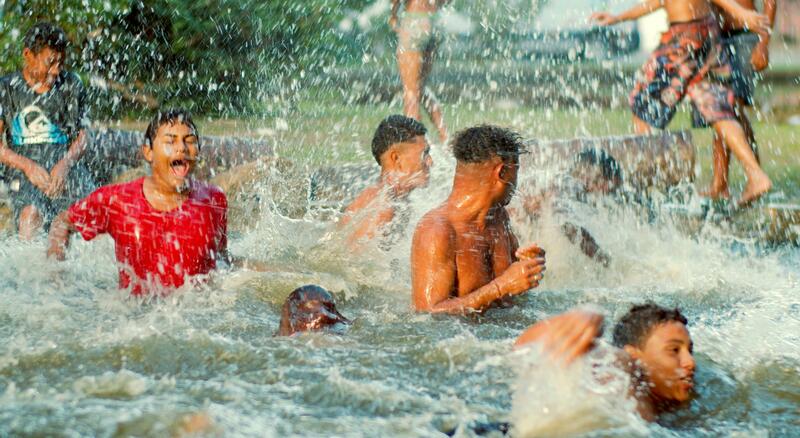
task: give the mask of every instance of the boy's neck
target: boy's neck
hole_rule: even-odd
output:
[[[183,191],[178,191],[173,187],[159,182],[153,175],[145,177],[143,184],[143,193],[146,200],[152,208],[158,211],[170,211],[180,207],[189,197],[191,190],[191,184]]]
[[[38,82],[33,76],[30,71],[27,67],[23,67],[22,72],[22,76],[29,88],[33,91],[38,94],[43,94],[49,91],[53,87],[45,82]]]

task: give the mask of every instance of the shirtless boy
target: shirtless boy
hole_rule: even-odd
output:
[[[736,98],[735,111],[757,159],[759,158],[757,144],[752,126],[746,112],[746,107],[753,105],[753,95],[757,74],[767,68],[769,61],[769,50],[770,32],[750,30],[745,23],[721,9],[718,18],[722,28],[722,49],[730,62],[731,71],[728,77],[721,78],[732,90]],[[726,198],[730,196],[728,189],[729,152],[719,137],[715,135],[713,149],[714,180],[705,195],[713,199]],[[773,28],[777,9],[776,0],[763,0],[763,12],[769,20],[769,28]],[[754,0],[736,0],[739,5],[749,10],[756,10]],[[704,127],[701,118],[694,113],[695,127]]]
[[[520,294],[538,286],[545,269],[544,251],[535,245],[519,248],[517,240],[510,228],[506,206],[514,195],[519,163],[519,154],[525,149],[517,134],[495,126],[477,126],[457,133],[453,143],[454,154],[457,161],[452,191],[444,203],[426,214],[417,225],[412,244],[411,264],[412,274],[412,302],[417,311],[439,312],[460,314],[482,310],[506,297]]]
[[[19,236],[23,240],[31,240],[41,228],[47,228],[55,215],[92,189],[93,182],[88,170],[80,160],[86,148],[85,131],[87,124],[86,94],[78,75],[62,69],[69,41],[62,29],[49,23],[38,23],[28,30],[24,38],[23,70],[0,78],[0,163],[10,169],[6,176],[11,192],[11,199]]]
[[[432,65],[439,42],[440,37],[436,28],[436,14],[448,0],[392,0],[391,14],[389,23],[398,36],[397,59],[403,90],[404,112],[406,116],[421,120],[420,105],[424,107],[439,132],[440,141],[445,142],[447,138],[447,131],[445,126],[441,108],[431,90],[426,87],[427,79],[432,69]],[[406,6],[399,20],[398,19],[401,2]]]
[[[635,306],[616,324],[613,334],[613,345],[619,349],[619,366],[630,373],[632,382],[631,395],[636,398],[638,411],[645,420],[653,421],[661,414],[684,404],[691,399],[694,384],[695,362],[693,355],[693,344],[687,328],[687,320],[678,309],[667,309],[651,303]],[[574,310],[537,323],[524,332],[516,341],[517,347],[533,343],[540,343],[550,358],[568,363],[582,356],[592,349],[597,338],[602,332],[603,316],[590,311]]]
[[[333,296],[325,289],[316,285],[306,285],[292,291],[286,299],[282,308],[281,317],[277,336],[291,336],[298,333],[315,331],[336,330],[352,323],[338,311]]]
[[[411,118],[400,115],[393,115],[384,119],[375,131],[372,142],[372,154],[382,169],[378,182],[364,190],[345,210],[345,214],[339,222],[340,226],[350,226],[353,230],[348,239],[351,244],[361,240],[373,238],[395,219],[398,202],[403,202],[413,190],[428,185],[430,167],[432,163],[429,144],[426,139],[426,129],[423,124]]]
[[[228,261],[227,242],[227,199],[219,188],[190,178],[200,151],[198,132],[188,112],[181,109],[158,112],[148,126],[141,152],[151,167],[151,175],[129,182],[102,187],[57,216],[50,231],[48,255],[63,260],[70,236],[77,231],[87,241],[101,234],[109,234],[115,242],[115,253],[119,266],[119,288],[130,288],[133,296],[181,287],[188,277],[205,274],[216,268],[218,260]]]
[[[649,133],[652,127],[664,129],[674,116],[677,105],[687,95],[705,123],[712,125],[716,134],[736,156],[742,164],[748,181],[739,201],[739,206],[745,206],[759,198],[771,188],[771,181],[761,168],[747,141],[747,137],[735,114],[733,93],[727,86],[709,82],[708,75],[711,70],[721,71],[729,67],[721,55],[720,34],[719,26],[713,14],[712,3],[739,20],[752,29],[764,30],[768,23],[766,17],[753,11],[748,11],[737,4],[735,0],[648,0],[617,16],[606,13],[595,13],[590,18],[605,26],[638,18],[663,7],[667,13],[670,24],[669,30],[662,35],[661,43],[643,67],[630,98],[635,130],[639,134]]]

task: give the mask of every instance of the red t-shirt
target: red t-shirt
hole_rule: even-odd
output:
[[[176,209],[164,212],[155,210],[145,198],[143,190],[144,177],[131,182],[102,187],[68,209],[69,219],[85,240],[90,240],[100,234],[107,233],[114,239],[116,257],[121,266],[119,272],[119,284],[122,289],[132,285],[132,294],[138,295],[148,292],[154,287],[176,288],[182,285],[186,277],[207,273],[216,267],[216,258],[227,248],[227,200],[221,189],[205,183],[193,182],[189,197]]]

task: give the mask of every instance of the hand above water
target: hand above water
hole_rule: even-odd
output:
[[[37,188],[44,193],[46,194],[50,187],[51,182],[50,178],[50,174],[44,168],[37,164],[33,163],[27,168],[24,172],[29,181]]]
[[[545,257],[534,257],[520,260],[512,264],[499,276],[494,281],[497,287],[501,297],[508,295],[517,295],[537,287],[542,279],[545,268]]]
[[[769,61],[768,40],[763,40],[755,45],[751,54],[751,63],[755,71],[762,71],[768,67]]]
[[[66,162],[60,161],[50,170],[50,183],[45,193],[49,198],[57,198],[63,193],[67,176],[69,172],[69,167]]]
[[[597,312],[589,310],[573,310],[536,323],[520,335],[515,344],[515,348],[532,343],[540,343],[545,353],[552,359],[567,365],[593,348],[595,339],[601,335],[604,319],[603,315]]]
[[[524,260],[531,259],[539,257],[544,258],[545,256],[545,250],[541,248],[536,244],[532,244],[526,247],[518,248],[515,253],[516,258],[519,260]]]
[[[589,22],[594,22],[601,26],[609,26],[614,24],[617,22],[617,18],[615,15],[605,12],[596,12],[591,14],[589,18]]]

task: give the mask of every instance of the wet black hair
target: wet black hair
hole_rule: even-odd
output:
[[[158,130],[162,125],[167,124],[183,123],[190,127],[199,138],[199,133],[197,128],[193,121],[190,113],[188,110],[181,108],[171,108],[157,111],[151,120],[145,132],[145,141],[148,146],[152,146]]]
[[[490,125],[481,125],[460,131],[456,134],[452,144],[453,153],[459,163],[480,163],[489,160],[493,157],[498,156],[506,162],[518,160],[518,155],[527,152],[520,135],[507,129]]]
[[[614,346],[621,348],[627,345],[639,347],[643,346],[650,334],[653,328],[661,324],[672,322],[679,322],[687,326],[688,321],[678,308],[669,309],[658,305],[654,303],[647,303],[633,306],[617,323],[614,328],[612,341]]]
[[[381,156],[393,145],[399,143],[407,142],[418,136],[427,134],[427,130],[423,124],[415,119],[400,115],[390,115],[382,120],[374,133],[371,146],[373,155],[378,164],[381,164]]]
[[[23,39],[24,48],[31,50],[35,54],[40,53],[44,48],[48,48],[63,55],[66,53],[69,43],[67,36],[62,28],[49,22],[40,22],[29,28]]]
[[[584,165],[596,166],[600,168],[604,179],[610,181],[622,181],[622,173],[618,162],[609,154],[604,150],[598,150],[594,148],[589,148],[580,152],[575,159],[575,166]]]

